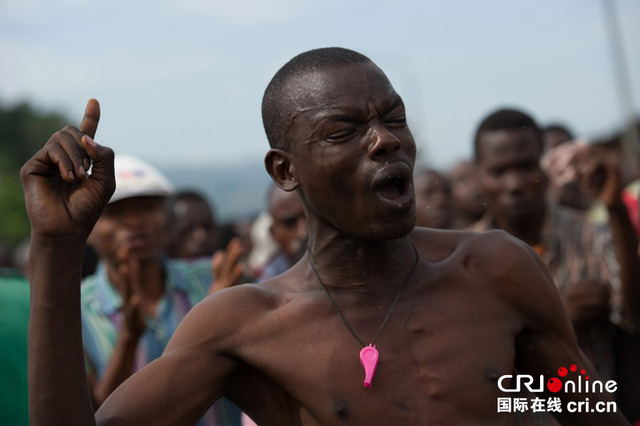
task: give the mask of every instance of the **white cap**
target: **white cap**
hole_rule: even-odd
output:
[[[169,196],[174,192],[174,188],[165,176],[160,173],[157,169],[145,162],[135,157],[127,155],[116,155],[114,161],[116,188],[109,202],[110,203],[129,198],[143,196]]]

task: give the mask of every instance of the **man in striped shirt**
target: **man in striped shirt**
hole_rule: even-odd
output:
[[[638,326],[638,302],[640,263],[635,255],[637,239],[621,197],[622,188],[618,163],[609,152],[588,146],[576,146],[576,150],[561,164],[557,158],[553,158],[546,174],[541,165],[543,142],[541,130],[530,116],[521,111],[513,109],[502,109],[489,114],[478,127],[475,138],[475,157],[480,173],[480,179],[488,201],[488,211],[485,217],[473,226],[473,230],[503,229],[533,247],[547,265],[561,296],[581,347],[603,379],[626,380],[617,371],[620,356],[615,343],[617,335]],[[603,202],[609,212],[610,226],[596,226],[585,218],[580,211],[559,205],[548,196],[548,180],[571,179],[584,190],[589,190]]]
[[[93,230],[88,241],[98,253],[100,261],[95,274],[86,278],[81,286],[82,330],[84,348],[94,404],[98,407],[130,375],[161,355],[178,325],[190,309],[207,295],[212,282],[211,261],[207,258],[190,261],[168,259],[163,253],[166,241],[166,212],[164,203],[173,190],[167,179],[156,169],[137,158],[117,155],[115,162],[116,190]],[[239,410],[224,398],[214,405],[205,415],[199,424],[203,426],[239,425]]]

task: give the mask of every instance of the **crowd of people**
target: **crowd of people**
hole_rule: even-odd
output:
[[[491,113],[480,122],[474,139],[474,160],[475,178],[469,181],[484,198],[484,213],[479,213],[476,222],[467,222],[463,228],[479,231],[501,229],[523,241],[533,248],[545,263],[557,287],[580,346],[603,379],[616,379],[619,385],[617,397],[623,411],[636,420],[640,415],[640,377],[637,365],[640,355],[637,329],[640,297],[640,256],[637,233],[633,223],[638,220],[637,212],[626,205],[624,200],[625,186],[619,157],[611,149],[576,141],[566,128],[556,125],[542,129],[528,113],[513,109],[501,109]],[[460,204],[443,175],[427,172],[416,179],[417,208],[423,205],[425,220],[418,211],[418,224],[445,229],[456,228],[451,220],[438,222],[426,219],[429,211],[441,211],[441,217],[456,217],[443,211],[445,205]],[[434,189],[420,192],[421,184],[426,175]],[[604,221],[601,214],[592,214],[597,209],[604,211]],[[636,192],[634,204],[638,204]]]
[[[640,421],[640,269],[638,192],[615,150],[575,139],[567,128],[554,123],[544,128],[525,110],[499,109],[480,119],[471,146],[474,155],[445,170],[414,166],[417,148],[407,124],[402,100],[382,71],[369,58],[347,49],[333,48],[303,52],[282,67],[270,83],[263,98],[263,120],[270,148],[264,163],[274,182],[265,195],[265,210],[248,222],[221,224],[215,214],[215,203],[194,190],[178,190],[157,170],[142,159],[115,153],[93,141],[100,115],[98,102],[90,99],[80,128],[62,128],[22,169],[25,200],[32,228],[28,269],[4,269],[0,297],[3,332],[13,337],[2,370],[17,372],[0,385],[10,403],[0,410],[0,424],[27,424],[27,322],[29,309],[29,406],[32,425],[71,424],[129,424],[267,425],[328,424],[623,424]],[[504,375],[552,375],[575,364],[591,378],[618,384],[612,395],[540,392],[544,398],[559,397],[565,410],[499,410]],[[615,413],[571,412],[566,407],[586,397],[595,402],[616,401]],[[535,397],[523,391],[520,399]]]

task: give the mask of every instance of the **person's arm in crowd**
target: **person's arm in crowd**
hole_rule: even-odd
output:
[[[212,267],[214,280],[209,289],[209,294],[239,284],[243,278],[244,266],[241,259],[244,251],[240,238],[236,237],[232,239],[224,250],[219,250],[212,256]]]
[[[100,114],[98,103],[92,99],[88,104],[80,128],[66,127],[52,136],[44,147],[27,162],[21,171],[26,206],[31,224],[30,270],[31,274],[31,303],[29,324],[28,367],[30,422],[32,426],[59,424],[87,426],[94,423],[94,416],[86,377],[81,329],[80,306],[80,278],[85,242],[115,188],[112,150],[98,145],[93,141]],[[86,175],[92,160],[93,164],[91,176]]]
[[[583,180],[583,185],[598,197],[606,207],[609,213],[610,225],[616,250],[616,254],[620,267],[620,277],[622,285],[623,311],[626,320],[630,321],[635,327],[640,327],[640,259],[637,255],[638,237],[632,224],[627,210],[621,196],[623,187],[622,183],[619,156],[610,150],[602,147],[589,146],[587,150],[580,152],[576,159],[575,163]]]
[[[589,170],[583,170],[578,167],[585,159],[590,159],[590,148],[585,142],[569,142],[555,147],[545,154],[541,160],[541,165],[551,182],[551,186],[560,188],[573,183],[579,184],[583,192],[591,197],[597,197],[604,181],[604,174],[598,168],[598,164],[589,160]],[[577,333],[596,325],[608,326],[611,307],[611,282],[594,280],[594,276],[588,276],[578,282],[574,282],[562,293],[562,302]],[[592,178],[582,179],[581,171]],[[594,174],[599,179],[593,179]],[[582,164],[587,167],[587,162]],[[597,188],[593,188],[594,184]]]
[[[229,340],[237,336],[246,319],[256,314],[256,303],[244,303],[256,294],[249,288],[237,292],[227,291],[214,298],[208,298],[189,312],[177,328],[162,356],[129,377],[110,395],[94,415],[85,367],[81,328],[80,289],[82,259],[86,240],[105,207],[115,188],[112,150],[93,141],[100,114],[98,102],[90,99],[80,128],[66,127],[52,136],[44,147],[23,166],[21,173],[27,211],[32,227],[31,266],[31,301],[28,352],[30,426],[88,426],[96,424],[106,426],[176,424],[195,424],[215,401],[237,384],[229,379],[239,368],[239,360],[227,354]],[[86,173],[92,164],[91,176]]]
[[[119,330],[113,352],[108,361],[103,375],[93,383],[91,383],[93,398],[97,408],[103,403],[112,392],[132,374],[134,367],[136,353],[140,338],[146,329],[146,324],[141,304],[140,291],[140,273],[138,260],[134,257],[129,255],[128,251],[125,247],[118,253],[120,264],[118,271],[119,278],[124,289],[122,311],[123,309],[123,322]]]

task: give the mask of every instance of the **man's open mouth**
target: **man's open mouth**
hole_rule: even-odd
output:
[[[408,182],[404,179],[399,176],[395,176],[390,178],[387,182],[382,185],[376,191],[385,198],[393,200],[401,197],[406,194],[408,187]]]
[[[397,163],[386,167],[375,176],[373,184],[373,189],[378,198],[403,205],[408,202],[413,202],[413,184],[411,168],[404,163]]]

